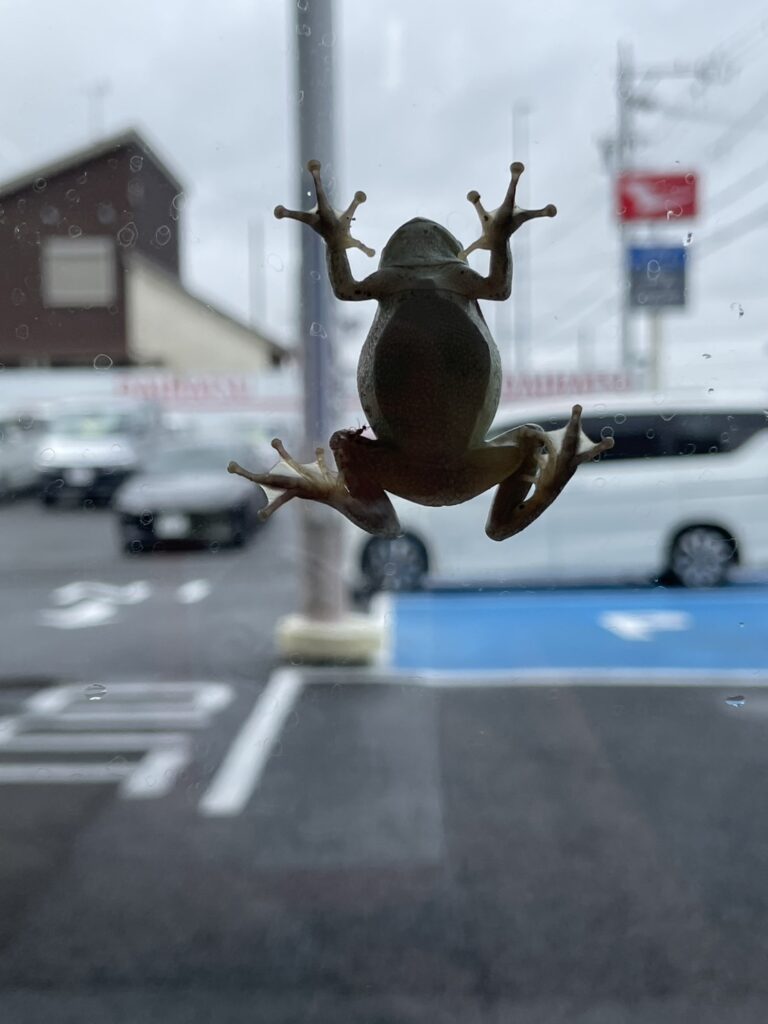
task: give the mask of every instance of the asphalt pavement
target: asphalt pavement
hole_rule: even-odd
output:
[[[0,508],[4,539],[0,560],[0,1018],[14,1023],[381,1022],[651,1024],[764,1022],[768,1008],[768,830],[761,782],[768,773],[768,688],[760,673],[760,619],[734,619],[733,637],[754,631],[744,694],[734,694],[723,677],[701,685],[662,674],[611,681],[609,665],[588,661],[598,639],[630,651],[689,641],[699,624],[724,619],[653,591],[618,598],[611,629],[594,621],[606,611],[571,593],[569,610],[550,610],[558,595],[530,616],[531,595],[509,595],[516,612],[483,596],[419,608],[419,597],[400,599],[389,607],[394,668],[314,670],[276,664],[271,641],[275,619],[295,607],[300,566],[295,520],[286,508],[245,551],[191,551],[133,559],[120,555],[108,512],[45,511],[28,501]],[[496,651],[492,665],[460,646],[461,633]],[[551,656],[535,665],[520,652],[548,648]],[[422,664],[405,664],[409,652],[422,651]],[[729,667],[723,639],[720,671]]]

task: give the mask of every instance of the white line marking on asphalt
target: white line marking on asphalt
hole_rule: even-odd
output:
[[[123,780],[119,794],[126,799],[158,798],[171,790],[191,758],[191,742],[186,734],[158,731],[158,727],[195,729],[209,724],[212,716],[231,701],[234,690],[227,683],[192,681],[188,682],[116,682],[102,688],[104,697],[96,703],[87,698],[89,685],[68,684],[35,693],[24,702],[22,713],[14,718],[0,719],[0,756],[7,759],[15,754],[105,754],[105,760],[87,762],[0,762],[0,784],[29,783],[114,783]],[[127,762],[117,753],[144,753],[140,761]]]
[[[117,612],[113,604],[100,600],[87,600],[73,606],[59,609],[47,609],[39,612],[38,621],[43,625],[60,629],[77,629],[93,627],[112,622],[116,618]]]
[[[55,589],[50,596],[53,602],[60,605],[73,604],[77,601],[85,599],[96,599],[105,600],[114,604],[137,604],[147,599],[152,594],[152,586],[146,581],[139,580],[125,585],[110,584],[97,581],[75,581]]]
[[[199,804],[200,813],[207,816],[233,816],[242,812],[256,788],[269,757],[286,720],[303,689],[302,674],[294,669],[280,669],[274,673],[258,699]]]
[[[627,611],[607,611],[600,614],[597,622],[603,628],[624,640],[633,641],[652,641],[654,632],[663,631],[682,631],[692,628],[692,618],[686,611],[670,610],[641,612]]]
[[[205,599],[212,591],[212,586],[208,580],[200,578],[188,581],[177,588],[176,597],[179,602],[185,604],[190,604],[199,602]]]
[[[169,747],[159,747],[149,751],[145,757],[121,783],[120,794],[123,798],[132,799],[157,798],[164,795],[171,790],[179,774],[190,760],[189,744],[185,742]]]
[[[67,762],[40,762],[21,764],[0,764],[0,784],[23,784],[28,783],[42,785],[53,783],[77,785],[84,783],[114,783],[133,770],[135,766],[130,764],[103,764]]]

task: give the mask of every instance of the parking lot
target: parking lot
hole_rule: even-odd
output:
[[[403,595],[377,604],[390,632],[387,658],[375,669],[308,669],[276,663],[271,642],[276,618],[296,607],[300,560],[294,515],[287,509],[241,552],[222,549],[127,557],[119,549],[108,510],[48,510],[24,499],[0,508],[5,540],[0,557],[0,817],[0,885],[5,912],[0,923],[0,1007],[8,1021],[296,1021],[599,1022],[762,1021],[765,1015],[768,833],[760,784],[767,770],[768,658],[763,623],[767,590],[756,582],[713,592],[609,589]]]

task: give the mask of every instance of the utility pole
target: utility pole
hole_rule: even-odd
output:
[[[639,86],[668,79],[693,79],[707,83],[723,77],[721,62],[715,55],[692,63],[677,61],[662,65],[647,65],[641,68],[636,65],[631,47],[621,42],[618,46],[616,85],[616,134],[610,145],[613,157],[609,164],[613,176],[612,189],[616,189],[620,176],[633,167],[636,139],[633,120],[636,110],[663,109],[636,89]],[[633,380],[637,377],[638,359],[633,336],[633,322],[629,307],[627,252],[630,239],[630,229],[617,210],[619,243],[619,334],[622,368]],[[656,310],[649,325],[652,352],[650,369],[652,377],[657,380],[661,361],[661,343],[662,333],[661,314]]]
[[[277,642],[284,656],[308,662],[368,661],[376,654],[382,640],[381,629],[370,617],[347,612],[342,567],[343,524],[339,513],[317,502],[299,501],[302,536],[302,613],[285,617],[277,626]],[[329,197],[333,202],[337,177],[335,141],[333,0],[304,0],[296,6],[295,26],[298,110],[297,209],[309,209],[314,203],[314,184],[306,168],[309,159],[319,159]],[[299,327],[303,358],[304,422],[303,462],[311,461],[318,446],[324,448],[329,467],[334,463],[327,442],[337,426],[336,379],[334,357],[336,330],[334,303],[326,268],[325,243],[317,233],[301,224],[301,259],[298,285],[300,302]]]
[[[634,70],[632,50],[628,44],[619,43],[618,49],[616,92],[617,119],[615,145],[613,195],[622,174],[629,169],[634,139],[632,127],[632,109],[631,98]],[[635,354],[632,340],[626,265],[627,253],[628,231],[626,222],[618,215],[619,249],[619,333],[621,369],[633,378]]]
[[[514,244],[513,331],[514,365],[515,372],[519,374],[527,372],[530,368],[531,281],[530,248],[531,231],[522,231],[515,235]],[[529,121],[530,109],[527,103],[520,101],[513,104],[513,158],[525,165],[526,171],[517,184],[516,204],[524,207],[519,192],[530,195],[530,173],[528,161],[529,143]]]
[[[104,135],[104,124],[104,99],[111,89],[111,83],[107,80],[101,80],[91,84],[86,90],[88,101],[88,111],[89,133],[92,140],[98,140]]]

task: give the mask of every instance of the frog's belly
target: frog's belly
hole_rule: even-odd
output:
[[[379,439],[393,441],[401,451],[429,449],[433,454],[463,452],[473,440],[483,438],[496,411],[500,389],[500,363],[497,351],[479,311],[446,297],[421,292],[408,299],[401,299],[390,316],[384,307],[362,351],[358,379],[361,400],[370,423]]]

